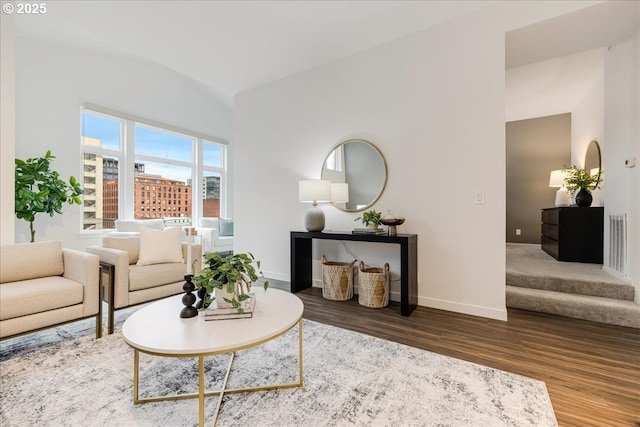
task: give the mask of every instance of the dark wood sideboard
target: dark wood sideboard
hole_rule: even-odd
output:
[[[542,209],[541,246],[544,251],[559,261],[591,263],[602,264],[603,260],[603,241],[604,207],[583,207],[571,206]]]
[[[347,233],[341,232],[311,232],[291,231],[290,235],[291,243],[291,292],[296,292],[312,287],[312,239],[347,241],[358,241],[378,243],[399,244],[401,252],[401,314],[408,317],[417,305],[417,234],[399,234],[395,236],[385,236]]]

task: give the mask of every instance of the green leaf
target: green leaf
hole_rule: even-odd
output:
[[[32,223],[37,213],[47,213],[51,216],[62,213],[64,204],[74,205],[83,203],[79,196],[84,192],[75,178],[70,176],[69,183],[61,180],[59,172],[50,169],[51,164],[50,160],[57,158],[48,149],[44,157],[26,159],[28,160],[15,159],[15,209],[16,217]]]

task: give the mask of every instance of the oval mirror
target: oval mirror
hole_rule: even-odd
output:
[[[336,183],[347,184],[344,193],[348,197],[333,199],[332,204],[337,208],[346,212],[356,212],[365,210],[372,206],[382,194],[387,182],[387,169],[386,162],[381,152],[370,142],[360,139],[352,139],[340,143],[329,152],[324,162],[320,178]]]
[[[585,156],[585,170],[590,172],[592,175],[597,174],[597,181],[596,185],[600,184],[601,176],[601,171],[602,167],[601,162],[601,152],[599,144],[596,140],[592,140],[589,144]]]

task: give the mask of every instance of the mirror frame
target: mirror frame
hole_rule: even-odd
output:
[[[324,173],[326,164],[329,157],[336,149],[350,142],[360,142],[365,144],[372,148],[377,153],[381,160],[384,170],[384,181],[380,190],[373,200],[368,203],[365,207],[357,209],[350,209],[339,207],[334,202],[330,202],[335,208],[344,212],[359,212],[364,211],[370,208],[379,200],[386,187],[388,179],[388,168],[386,159],[382,153],[374,144],[367,140],[359,138],[352,138],[339,142],[330,149],[323,162],[320,175],[321,179],[325,179],[323,175]]]
[[[598,166],[598,172],[597,181],[595,185],[596,186],[600,185],[602,174],[602,163],[601,148],[599,142],[593,138],[589,143],[585,152],[584,164],[585,170],[587,167],[587,159],[592,148],[595,147],[595,153],[597,154]]]

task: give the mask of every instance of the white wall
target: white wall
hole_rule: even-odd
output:
[[[502,4],[323,66],[236,96],[234,115],[234,147],[239,163],[235,165],[236,251],[251,250],[262,262],[267,276],[289,280],[289,231],[303,229],[305,206],[297,202],[297,181],[306,178],[318,178],[326,154],[337,141],[358,137],[374,142],[386,157],[389,168],[389,182],[375,209],[401,211],[408,219],[399,232],[419,234],[419,305],[506,320],[505,297],[505,148],[504,144],[505,52],[505,31],[583,7],[572,2],[546,3]],[[397,253],[363,245],[354,252],[366,261],[392,260],[391,270],[398,277]],[[354,216],[325,205],[328,229],[351,230]],[[339,243],[334,243],[333,258],[352,259]],[[473,204],[476,191],[485,193],[485,204]],[[314,258],[318,259],[328,243],[316,244]]]
[[[0,68],[0,167],[0,193],[4,195],[14,195],[14,179],[15,125],[15,20],[12,14],[0,13],[0,20]],[[5,244],[13,243],[15,234],[14,227],[14,197],[3,197],[0,206],[0,243]]]
[[[629,267],[626,275],[636,287],[635,300],[640,303],[640,164],[633,168],[625,168],[624,161],[633,158],[640,162],[640,34],[636,33],[628,42],[616,45],[605,57],[605,135],[604,176],[607,195],[605,206],[605,265],[609,255],[608,214],[628,213],[628,257]]]
[[[16,39],[16,142],[15,157],[22,158],[42,156],[49,148],[56,157],[52,165],[66,180],[71,175],[81,177],[80,134],[80,107],[85,103],[90,103],[228,140],[231,133],[231,110],[188,79],[174,72],[151,63],[87,51],[67,48],[21,39]],[[63,214],[52,218],[45,214],[39,214],[35,220],[36,240],[59,239],[68,247],[82,248],[99,242],[98,236],[81,234],[81,209],[78,205],[64,208]],[[29,241],[28,223],[15,219],[16,241]],[[13,167],[3,158],[3,179],[13,178]]]
[[[588,93],[593,91],[594,82],[602,78],[604,65],[604,48],[599,48],[508,69],[506,75],[506,122],[562,114],[574,111],[577,102],[586,97]]]
[[[504,16],[491,10],[464,17],[258,89],[239,94],[235,99],[234,128],[235,158],[244,162],[235,166],[236,250],[252,250],[261,261],[266,274],[276,278],[289,279],[289,230],[302,230],[305,207],[297,202],[297,181],[306,178],[318,178],[324,158],[334,144],[347,138],[358,137],[372,141],[385,155],[389,169],[389,178],[386,190],[374,208],[402,212],[408,219],[399,232],[419,234],[419,304],[505,320],[505,204],[504,87],[505,83]],[[352,230],[354,214],[346,214],[326,205],[327,229]],[[357,248],[358,255],[366,261],[395,255],[390,252],[381,257],[375,246]],[[474,205],[475,191],[485,192],[485,205]],[[351,259],[338,242],[334,256]],[[398,275],[397,259],[391,270]],[[320,258],[320,249],[313,256]]]
[[[585,157],[589,143],[593,140],[597,140],[601,148],[601,155],[603,159],[606,155],[607,149],[607,142],[604,137],[604,59],[603,57],[598,67],[600,70],[600,76],[595,82],[592,88],[574,108],[571,112],[571,150],[572,164],[584,167],[585,161]],[[603,185],[601,189],[597,189],[592,192],[593,198],[592,206],[603,206],[605,199],[605,186]],[[599,52],[604,56],[604,48]],[[606,180],[606,170],[604,176]]]

